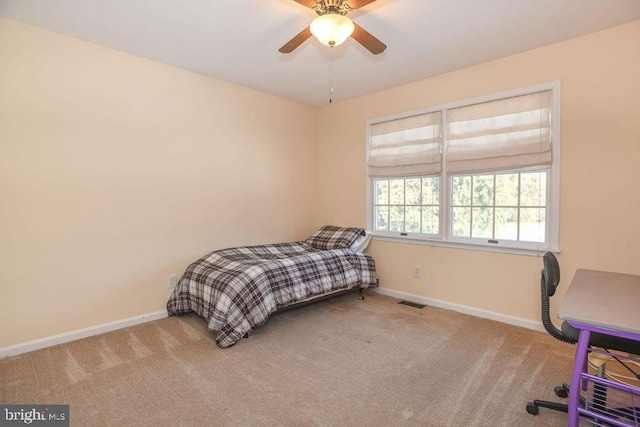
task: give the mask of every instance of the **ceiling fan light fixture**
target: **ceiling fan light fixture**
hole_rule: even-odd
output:
[[[326,14],[319,16],[313,20],[310,26],[311,33],[323,44],[329,46],[336,46],[344,42],[353,32],[355,27],[352,21],[348,18],[346,16],[335,13],[326,13]]]

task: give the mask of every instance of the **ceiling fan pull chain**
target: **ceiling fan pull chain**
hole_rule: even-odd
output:
[[[330,92],[329,101],[330,105],[332,103],[333,93],[334,93],[333,80],[333,46],[331,46],[330,49],[330,67],[329,86]]]

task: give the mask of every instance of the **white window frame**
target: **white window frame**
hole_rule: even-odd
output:
[[[367,147],[365,158],[369,151],[370,129],[372,124],[438,111],[442,111],[442,121],[446,124],[446,111],[449,109],[550,90],[552,95],[551,106],[552,110],[551,119],[552,163],[551,167],[521,168],[510,172],[547,171],[547,188],[546,235],[545,242],[527,242],[507,240],[491,243],[486,239],[452,237],[450,227],[450,205],[452,176],[465,175],[482,175],[481,173],[448,175],[446,168],[446,149],[442,150],[442,167],[440,175],[440,229],[438,235],[425,235],[414,233],[387,232],[374,230],[374,178],[366,176],[367,208],[367,229],[372,231],[373,240],[378,240],[412,244],[470,249],[485,251],[538,255],[546,251],[559,252],[559,217],[560,183],[560,97],[561,81],[553,81],[522,88],[441,104],[426,108],[368,120],[366,126]],[[446,126],[442,126],[443,132],[443,148],[447,141],[447,133]],[[493,174],[505,173],[510,171],[496,171],[488,173]]]

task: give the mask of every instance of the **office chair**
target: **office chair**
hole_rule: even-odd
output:
[[[550,299],[555,293],[560,280],[560,269],[557,259],[553,253],[547,251],[543,256],[543,268],[541,274],[542,323],[547,332],[556,339],[574,345],[578,340],[580,330],[571,326],[567,321],[563,322],[560,330],[555,326],[550,318],[549,305]],[[632,340],[592,332],[589,341],[589,347],[599,347],[608,350],[616,350],[633,354],[640,354],[640,342]],[[527,403],[526,409],[529,414],[538,415],[540,406],[541,407],[568,413],[568,405],[551,401],[535,400]],[[602,411],[606,411],[606,390],[596,389],[593,394],[599,399]],[[568,397],[569,391],[569,384],[565,384],[554,388],[556,395],[562,398]],[[597,360],[598,376],[604,377],[606,358]],[[580,405],[585,405],[582,397]]]

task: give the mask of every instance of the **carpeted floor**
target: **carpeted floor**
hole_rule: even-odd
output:
[[[71,426],[507,426],[566,426],[566,415],[542,409],[539,416],[527,415],[524,405],[533,398],[557,399],[552,388],[570,378],[574,347],[554,340],[546,334],[432,307],[420,309],[398,304],[396,299],[369,292],[364,302],[351,294],[276,315],[231,349],[218,349],[203,319],[193,316],[168,318],[22,355],[0,360],[0,403],[43,404],[70,404]]]

